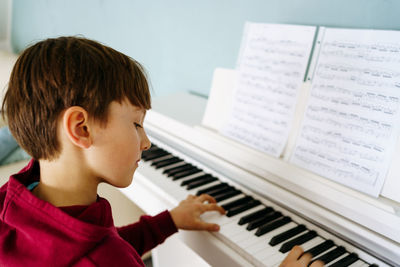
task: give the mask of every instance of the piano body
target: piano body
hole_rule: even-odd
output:
[[[293,244],[301,244],[305,250],[311,249],[316,258],[323,258],[329,266],[400,266],[400,203],[384,197],[374,198],[336,183],[293,165],[284,159],[269,156],[223,136],[218,133],[231,99],[233,85],[236,75],[234,70],[216,69],[209,99],[190,93],[179,93],[153,100],[153,110],[148,111],[145,127],[154,147],[144,154],[131,186],[120,190],[147,213],[154,214],[174,207],[189,194],[210,193],[229,211],[227,215],[221,215],[211,212],[204,214],[203,220],[217,222],[222,226],[220,232],[215,233],[191,231],[181,231],[153,252],[155,265],[168,266],[278,266]],[[190,250],[189,259],[184,259],[184,248]],[[288,150],[293,142],[293,137],[288,144]]]

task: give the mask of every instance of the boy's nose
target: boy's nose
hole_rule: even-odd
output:
[[[141,143],[141,148],[142,152],[143,150],[147,150],[151,147],[151,143],[146,134],[145,132]]]

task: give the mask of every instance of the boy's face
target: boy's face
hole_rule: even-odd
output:
[[[103,128],[96,124],[92,132],[93,141],[92,145],[88,150],[87,158],[89,166],[94,174],[105,182],[117,187],[127,187],[131,182],[135,171],[141,158],[141,152],[149,148],[151,144],[143,128],[143,123],[145,115],[145,110],[135,106],[131,105],[128,101],[124,101],[120,104],[114,101],[110,104],[107,125]]]

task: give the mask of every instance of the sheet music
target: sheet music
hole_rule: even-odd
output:
[[[307,26],[247,23],[237,67],[238,73],[238,78],[232,103],[232,108],[226,123],[221,132],[225,135],[276,157],[280,156],[286,143],[290,129],[299,89],[302,84],[312,45],[316,27]]]
[[[328,178],[377,197],[381,190],[390,165],[391,159],[398,135],[399,129],[400,79],[400,32],[386,31],[337,29],[326,29],[323,40],[307,106],[302,126],[291,161],[296,164]]]

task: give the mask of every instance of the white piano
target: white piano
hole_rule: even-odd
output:
[[[297,167],[282,159],[272,157],[222,136],[217,132],[232,93],[235,70],[216,69],[209,99],[188,92],[153,99],[153,109],[147,113],[145,127],[154,147],[143,154],[143,159],[130,187],[120,190],[146,212],[152,214],[174,207],[189,194],[210,193],[230,212],[222,216],[213,212],[206,213],[203,219],[221,224],[221,230],[216,233],[189,231],[181,231],[153,252],[154,264],[160,266],[278,266],[293,244],[299,244],[306,250],[310,250],[315,258],[323,259],[330,266],[400,266],[400,203],[385,197],[374,198]]]

